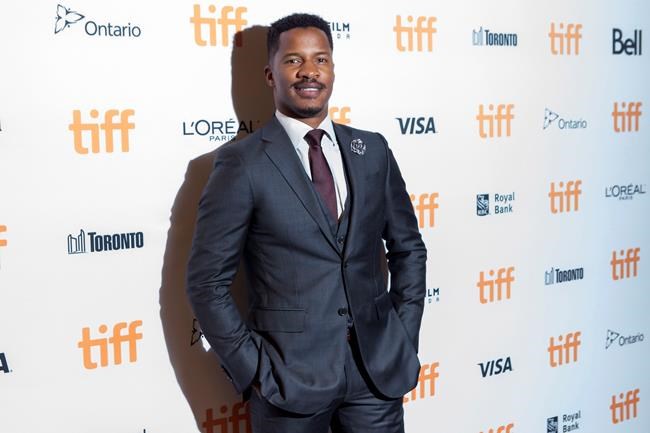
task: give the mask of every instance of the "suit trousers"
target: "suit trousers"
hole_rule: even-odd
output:
[[[345,395],[334,401],[329,407],[314,414],[306,415],[298,414],[281,409],[268,402],[255,391],[253,391],[249,403],[249,408],[253,433],[327,433],[329,427],[332,433],[404,433],[403,410],[403,398],[390,399],[380,396],[373,386],[364,370],[356,344],[352,338],[349,342],[344,368],[346,383]]]

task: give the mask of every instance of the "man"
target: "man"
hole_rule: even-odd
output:
[[[199,204],[197,225],[188,270],[188,294],[201,327],[238,393],[251,394],[250,409],[253,429],[256,433],[321,432],[403,432],[402,396],[416,386],[419,369],[417,351],[425,288],[426,251],[401,174],[384,138],[378,134],[333,124],[328,115],[328,103],[334,83],[333,43],[328,23],[315,15],[295,14],[274,22],[268,33],[269,64],[265,69],[266,82],[272,88],[276,110],[275,117],[264,127],[240,141],[224,145],[217,151],[214,168]],[[233,302],[229,289],[242,256],[249,281],[249,311],[244,321]],[[392,286],[388,293],[382,265],[384,238]]]

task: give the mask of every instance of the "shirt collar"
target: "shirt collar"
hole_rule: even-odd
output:
[[[302,143],[306,143],[304,136],[314,128],[299,120],[285,115],[276,109],[275,113],[276,117],[287,133],[294,147],[298,148]],[[336,146],[336,142],[333,124],[328,114],[316,129],[320,129],[324,130],[333,145]]]

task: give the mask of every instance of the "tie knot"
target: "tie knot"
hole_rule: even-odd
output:
[[[323,136],[325,133],[325,131],[321,129],[313,129],[306,134],[304,138],[311,147],[315,146],[317,147],[321,145],[321,141]]]

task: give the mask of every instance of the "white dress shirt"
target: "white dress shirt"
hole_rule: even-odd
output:
[[[333,124],[328,115],[316,129],[321,129],[325,131],[321,143],[323,154],[330,168],[334,181],[336,193],[338,217],[342,214],[347,196],[347,188],[342,158],[334,131]],[[296,151],[304,169],[308,177],[311,179],[311,172],[308,155],[309,145],[304,137],[313,128],[299,120],[289,117],[276,110],[275,115],[287,133]]]

